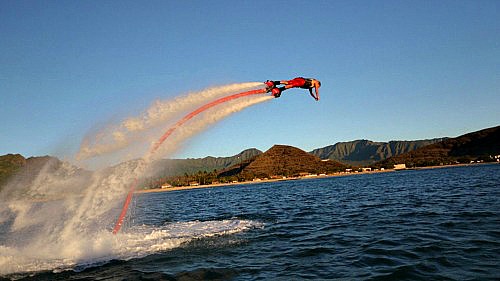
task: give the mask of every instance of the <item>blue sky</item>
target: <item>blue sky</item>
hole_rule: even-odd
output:
[[[174,157],[230,156],[252,146],[265,151],[274,144],[287,144],[310,150],[343,141],[366,139],[378,141],[409,140],[459,135],[499,124],[500,86],[500,1],[397,1],[0,1],[0,154],[20,153],[26,156],[51,154],[62,157],[75,153],[84,135],[107,122],[140,113],[156,99],[166,99],[212,86],[239,82],[290,79],[297,76],[315,77],[322,81],[321,102],[315,102],[304,90],[289,90],[279,99],[249,108],[222,121],[189,141]]]

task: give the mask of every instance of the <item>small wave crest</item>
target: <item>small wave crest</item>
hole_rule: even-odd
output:
[[[60,272],[66,270],[72,270],[79,271],[117,259],[124,260],[143,257],[151,254],[176,248],[190,241],[211,237],[235,234],[264,226],[261,222],[237,219],[230,219],[218,221],[194,221],[170,223],[160,226],[148,226],[144,225],[131,228],[126,232],[115,235],[108,231],[103,231],[85,239],[80,238],[72,244],[60,245],[54,245],[54,252],[25,248],[21,246],[13,247],[0,245],[0,275],[11,276],[33,272],[46,271]]]

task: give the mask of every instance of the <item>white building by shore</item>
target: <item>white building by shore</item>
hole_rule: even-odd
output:
[[[400,164],[394,164],[394,169],[397,170],[402,170],[406,169],[406,164],[404,163]]]

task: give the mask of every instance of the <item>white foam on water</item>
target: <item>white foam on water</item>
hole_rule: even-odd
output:
[[[229,219],[220,221],[196,221],[171,223],[161,226],[142,226],[131,228],[128,232],[115,235],[108,231],[100,231],[88,237],[77,237],[72,241],[66,241],[62,244],[53,244],[43,247],[43,243],[37,246],[36,250],[30,245],[16,247],[0,246],[0,276],[15,273],[26,273],[50,270],[56,272],[64,270],[80,270],[107,262],[113,259],[120,259],[125,260],[143,257],[151,254],[176,248],[190,241],[211,237],[229,235],[263,227],[262,223],[249,220]]]

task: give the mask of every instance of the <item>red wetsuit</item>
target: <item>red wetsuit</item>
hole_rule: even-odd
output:
[[[304,87],[304,86],[306,83],[306,79],[305,79],[301,77],[298,77],[291,80],[287,81],[288,83],[286,84],[292,87],[300,87],[298,88]]]
[[[295,88],[296,87],[298,88],[309,89],[313,87],[311,78],[309,79],[301,77],[298,77],[288,81],[288,87],[287,88],[291,87]]]

